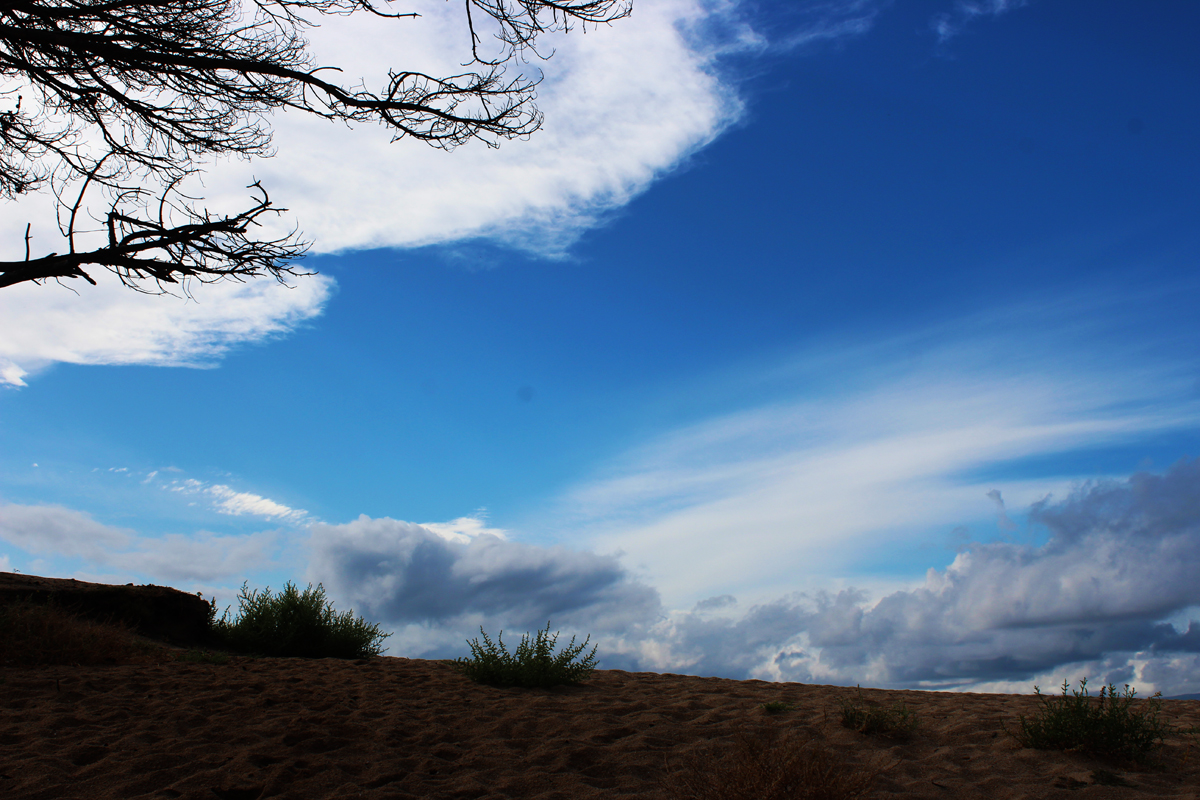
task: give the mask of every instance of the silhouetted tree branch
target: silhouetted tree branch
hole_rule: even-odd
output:
[[[0,195],[9,200],[33,191],[53,191],[60,205],[59,225],[71,252],[31,259],[15,262],[0,262],[0,287],[53,278],[82,277],[94,283],[83,267],[93,265],[109,268],[135,289],[151,278],[159,289],[183,278],[210,279],[297,275],[289,265],[308,247],[295,235],[263,242],[249,235],[262,214],[279,212],[257,182],[253,207],[232,216],[213,217],[175,189],[183,178],[200,171],[202,159],[222,153],[248,157],[270,154],[271,131],[263,116],[276,109],[292,109],[334,120],[382,123],[398,138],[412,137],[447,150],[476,138],[490,146],[537,131],[543,120],[534,103],[537,78],[505,76],[505,65],[535,49],[538,34],[619,19],[629,13],[631,0],[464,0],[473,62],[481,69],[447,77],[391,70],[381,91],[344,86],[326,78],[337,69],[313,65],[301,32],[323,17],[364,13],[388,19],[417,16],[414,12],[394,13],[370,0],[31,0],[0,0],[0,107],[0,178]],[[108,244],[82,253],[74,250],[85,194],[104,191],[111,207],[102,223]],[[481,55],[480,20],[492,26],[499,53],[490,59]]]

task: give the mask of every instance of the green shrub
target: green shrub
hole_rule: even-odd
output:
[[[509,654],[502,640],[503,630],[494,644],[481,626],[483,645],[477,640],[467,640],[473,657],[456,659],[453,663],[462,673],[475,682],[498,686],[510,686],[547,688],[552,686],[577,684],[587,679],[595,669],[596,647],[580,660],[575,662],[590,641],[590,634],[581,645],[575,645],[575,638],[556,656],[553,651],[558,637],[557,631],[551,638],[548,623],[545,630],[539,630],[533,639],[524,634],[515,652]]]
[[[278,595],[272,595],[269,587],[261,592],[248,590],[246,583],[239,594],[240,615],[235,621],[228,621],[228,608],[219,620],[214,618],[212,625],[214,637],[220,646],[236,651],[274,657],[329,657],[351,659],[378,656],[383,651],[382,642],[390,634],[380,632],[379,626],[354,617],[352,611],[339,614],[333,610],[332,603],[326,601],[323,585],[313,589],[311,584],[302,593],[289,581]]]
[[[783,713],[794,710],[794,706],[788,703],[781,701],[771,701],[762,705],[762,707],[767,714],[773,715]]]
[[[849,700],[842,698],[838,700],[841,710],[841,725],[867,735],[880,734],[899,739],[908,738],[919,724],[914,713],[902,702],[896,704],[889,708],[868,704],[859,685],[856,697]]]
[[[1034,687],[1041,709],[1033,718],[1019,717],[1019,731],[1015,736],[1023,746],[1038,749],[1078,749],[1094,755],[1143,761],[1162,745],[1164,736],[1171,728],[1159,719],[1161,704],[1157,693],[1138,709],[1134,708],[1136,691],[1126,684],[1123,693],[1118,693],[1114,683],[1102,688],[1097,698],[1089,697],[1086,678],[1080,681],[1080,688],[1068,694],[1069,682],[1063,681],[1061,697],[1043,697],[1038,686]]]

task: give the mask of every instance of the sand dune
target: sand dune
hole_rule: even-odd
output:
[[[866,691],[867,699],[890,704],[901,699],[918,714],[921,726],[907,743],[869,737],[840,727],[837,701],[853,689],[602,670],[583,686],[548,690],[499,689],[473,684],[442,662],[379,657],[365,662],[286,659],[236,659],[225,665],[176,663],[93,667],[2,668],[0,676],[0,796],[8,798],[194,798],[235,800],[321,798],[669,798],[682,770],[715,763],[737,740],[769,740],[781,731],[822,742],[849,765],[885,766],[872,796],[916,798],[1196,798],[1200,792],[1200,756],[1185,737],[1169,740],[1158,768],[1111,765],[1079,753],[1023,750],[1003,731],[1036,707],[1029,696]],[[1200,701],[1171,700],[1164,705],[1168,719],[1181,726],[1200,726]],[[1095,785],[1097,769],[1107,769],[1132,786]],[[770,716],[761,706],[770,700],[790,703],[795,709]]]

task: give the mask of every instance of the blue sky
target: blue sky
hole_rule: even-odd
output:
[[[313,241],[312,276],[287,289],[267,282],[196,287],[192,299],[140,296],[116,286],[17,286],[0,293],[0,569],[107,581],[164,583],[234,603],[238,587],[323,582],[334,599],[393,630],[390,655],[459,656],[478,625],[517,632],[551,624],[599,640],[601,666],[830,683],[1014,691],[1086,676],[1174,694],[1200,692],[1200,376],[1198,372],[1200,59],[1191,40],[1200,12],[1185,4],[1053,2],[769,2],[640,0],[630,20],[556,40],[541,97],[547,128],[527,141],[442,153],[377,132],[278,117],[275,159],[214,165],[205,181],[211,203],[233,202],[253,172]],[[380,53],[406,52],[437,65],[459,59],[455,11],[436,4],[410,28],[334,20],[313,36],[315,50],[366,75],[390,65]],[[4,238],[15,248],[35,205],[5,207]]]

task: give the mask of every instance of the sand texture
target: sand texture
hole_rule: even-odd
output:
[[[868,700],[890,704],[902,699],[918,715],[921,725],[907,742],[867,736],[840,726],[837,698],[850,696],[853,689],[600,670],[584,686],[546,690],[500,689],[473,684],[442,662],[380,657],[369,661],[238,659],[223,665],[182,663],[87,667],[2,668],[0,677],[0,798],[183,798],[235,800],[299,798],[671,798],[685,771],[718,764],[737,742],[774,740],[783,732],[795,739],[816,739],[849,766],[886,767],[870,796],[884,798],[1197,798],[1200,793],[1200,754],[1187,737],[1170,738],[1157,768],[1110,764],[1078,753],[1023,750],[1003,730],[1036,709],[1032,696],[866,691]],[[1200,701],[1164,701],[1165,718],[1184,727],[1200,725]],[[1097,769],[1107,769],[1131,787],[1095,784]],[[761,706],[770,701],[789,702],[795,710],[769,715]]]

